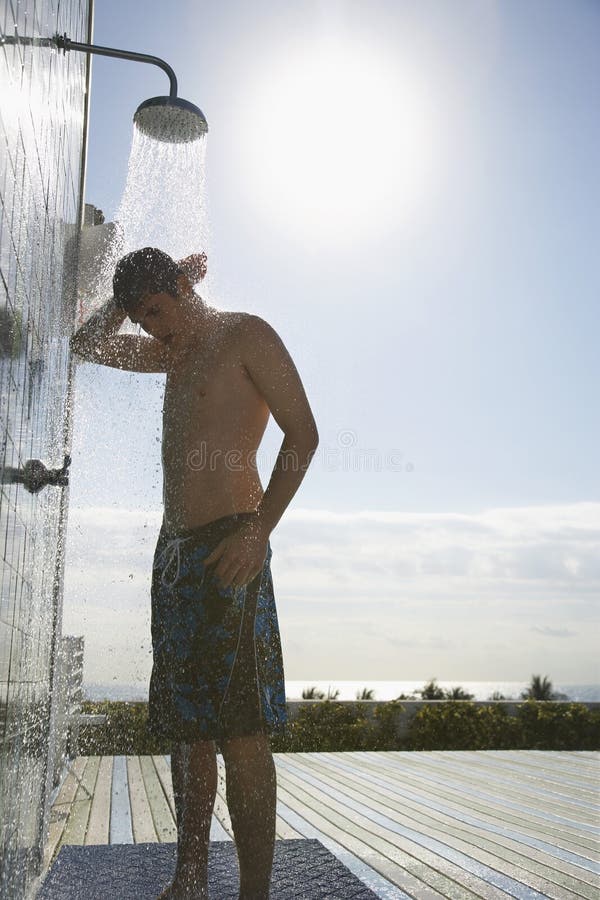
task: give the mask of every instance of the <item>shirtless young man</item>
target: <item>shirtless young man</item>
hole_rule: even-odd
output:
[[[152,589],[153,668],[149,709],[156,730],[173,740],[172,769],[178,824],[178,856],[174,881],[161,898],[208,898],[207,875],[209,832],[217,785],[216,741],[222,751],[226,769],[227,800],[236,842],[240,871],[240,900],[268,900],[274,850],[276,811],[276,776],[268,736],[286,725],[281,652],[269,566],[271,552],[269,537],[299,487],[318,444],[317,429],[302,383],[289,353],[272,327],[256,315],[212,309],[192,288],[206,273],[206,256],[199,253],[177,263],[160,251],[148,247],[121,259],[114,277],[114,296],[72,336],[71,349],[88,361],[133,371],[166,373],[162,439],[164,517],[154,562]],[[264,492],[254,460],[271,413],[285,436],[267,488]],[[127,316],[149,335],[116,334]],[[183,610],[183,617],[173,622],[174,610]],[[187,641],[186,629],[196,633]]]

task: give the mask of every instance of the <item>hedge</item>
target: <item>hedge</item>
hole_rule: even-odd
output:
[[[480,706],[468,701],[450,701],[423,706],[413,717],[403,738],[397,735],[397,715],[403,708],[399,700],[375,704],[372,717],[368,717],[365,705],[325,701],[300,706],[295,717],[288,722],[285,733],[270,738],[273,752],[310,752],[372,750],[497,750],[520,749],[557,750],[595,750],[600,748],[600,711],[591,711],[581,703],[552,703],[530,700],[523,702],[517,709],[516,715],[510,715],[503,705]],[[170,746],[151,737],[146,730],[147,704],[142,702],[103,702],[84,702],[83,712],[89,714],[105,714],[108,722],[101,726],[81,726],[77,752],[82,755],[136,755],[169,753]]]
[[[398,739],[396,735],[396,714],[404,708],[396,701],[378,704],[374,708],[373,718],[368,717],[365,706],[358,703],[354,704],[325,701],[300,707],[296,716],[288,724],[285,734],[271,738],[271,747],[274,752],[312,752],[398,749]]]
[[[79,733],[78,748],[78,755],[150,755],[170,752],[170,748],[164,746],[147,732],[148,704],[144,702],[124,702],[103,701],[99,702],[83,702],[82,707],[82,714],[107,715],[106,725],[82,726]]]

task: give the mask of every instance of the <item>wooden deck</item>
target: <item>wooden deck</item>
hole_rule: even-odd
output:
[[[600,898],[600,752],[488,751],[484,752],[415,752],[297,753],[275,754],[278,779],[277,839],[317,838],[381,898],[415,898],[421,900],[517,897],[529,900],[537,898]],[[52,810],[46,860],[53,860],[61,845],[175,841],[174,806],[168,756],[142,757],[78,757],[62,785]],[[225,769],[219,756],[219,783],[210,840],[232,840],[232,831],[225,800]]]

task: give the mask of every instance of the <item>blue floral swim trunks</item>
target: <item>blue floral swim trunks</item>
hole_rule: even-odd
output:
[[[151,593],[153,662],[149,693],[149,731],[154,735],[172,742],[189,742],[261,733],[270,734],[283,733],[287,721],[282,650],[270,566],[272,553],[270,542],[262,569],[252,581],[240,588],[221,588],[215,579],[213,566],[205,567],[203,562],[222,539],[251,517],[253,513],[238,513],[220,518],[189,531],[171,535],[161,528],[154,556]]]

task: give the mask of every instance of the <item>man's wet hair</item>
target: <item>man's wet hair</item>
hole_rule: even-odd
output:
[[[115,303],[129,314],[133,311],[144,296],[159,293],[167,293],[175,298],[177,294],[177,279],[183,272],[174,260],[166,253],[156,248],[147,247],[132,252],[121,258],[117,264],[113,280],[113,292]]]

